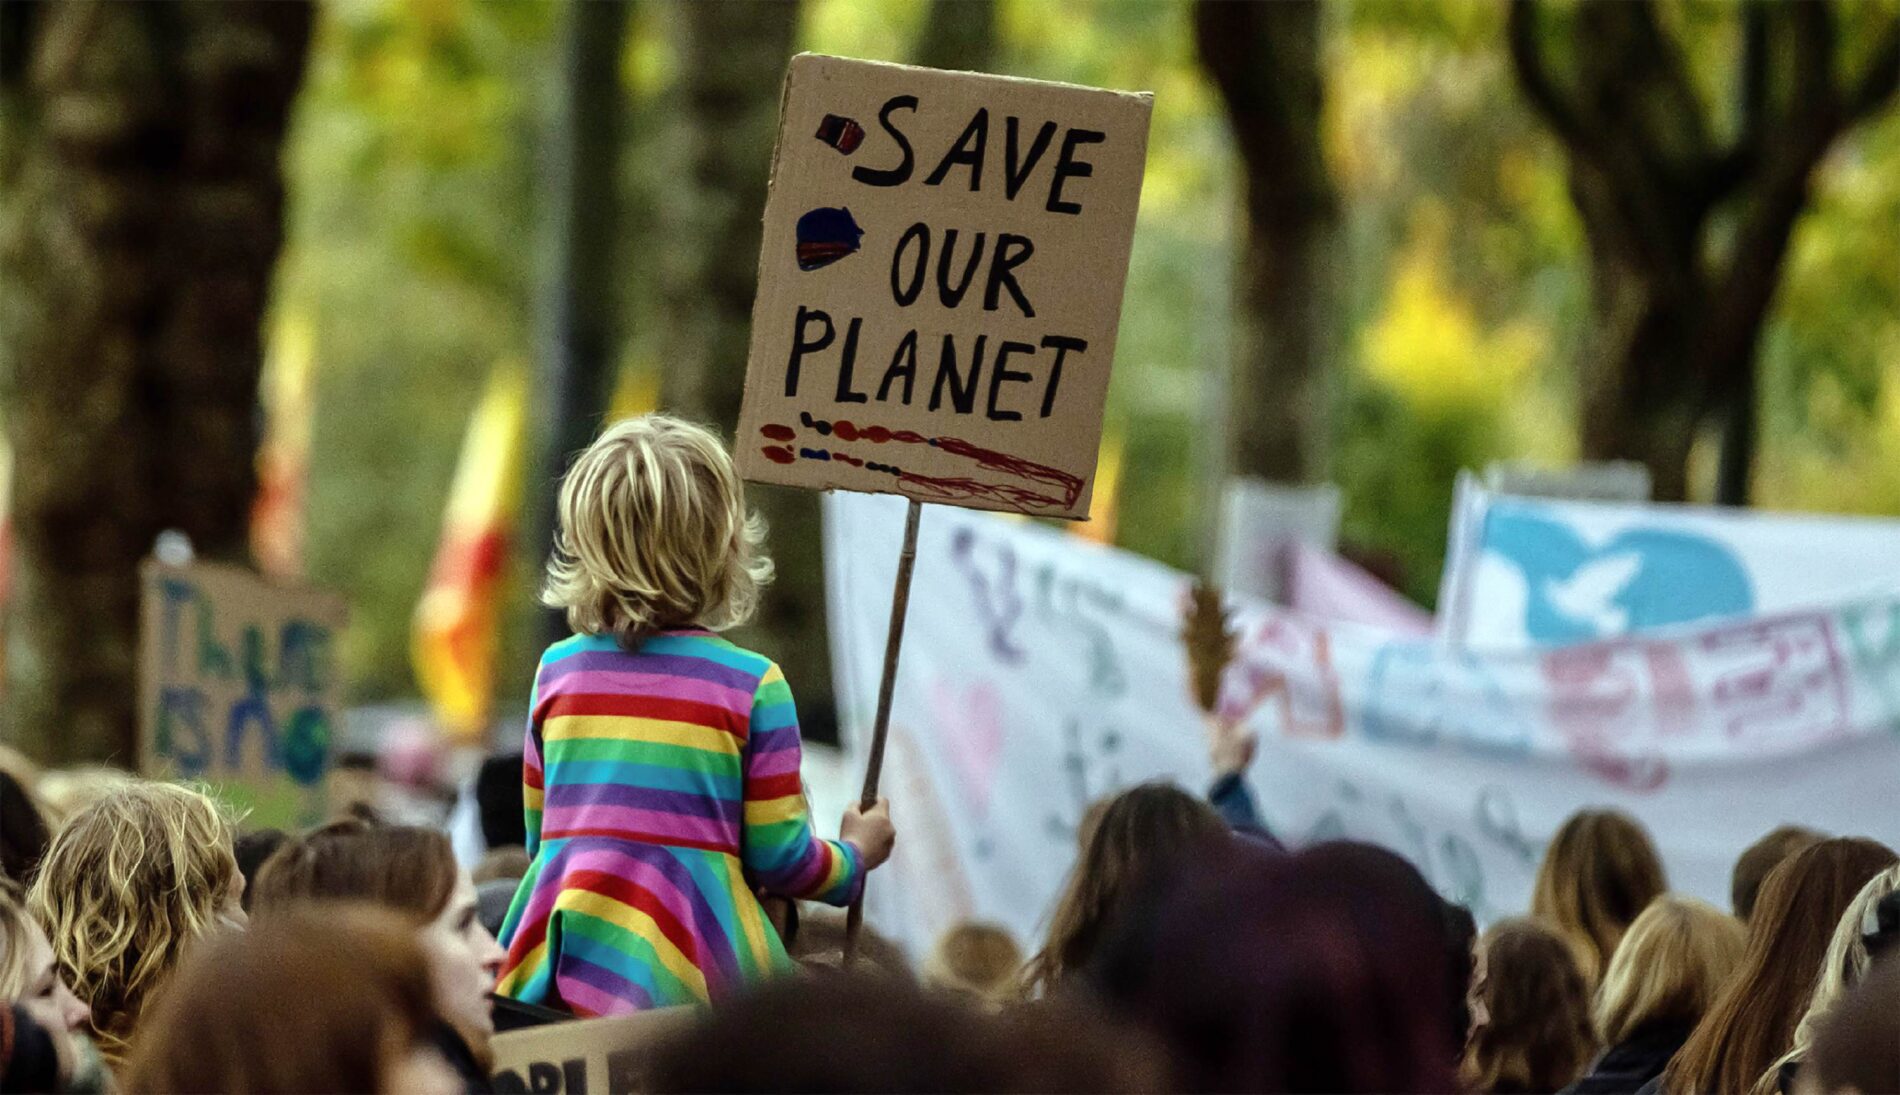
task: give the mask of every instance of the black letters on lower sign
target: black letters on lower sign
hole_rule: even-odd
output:
[[[1032,257],[1035,250],[1034,242],[1026,236],[1005,232],[998,236],[985,290],[984,307],[985,311],[996,311],[999,305],[1000,290],[1007,289],[1025,318],[1036,314],[1017,281],[1013,271]]]
[[[1039,417],[1046,418],[1051,415],[1061,377],[1064,360],[1070,351],[1080,353],[1086,351],[1088,344],[1086,340],[1069,336],[1044,336],[1041,346],[1057,351],[1051,366]]]
[[[1033,354],[1036,347],[1027,343],[1006,340],[998,348],[993,363],[986,410],[986,416],[992,421],[1021,421],[1022,414],[1016,411],[998,410],[998,404],[1001,387],[1005,382],[1027,382],[1033,378],[1028,373],[1009,370],[1007,364],[1009,357],[1016,353]]]
[[[967,376],[957,372],[954,336],[946,333],[943,337],[938,370],[928,409],[935,412],[941,405],[946,381],[950,385],[952,403],[955,413],[967,415],[973,413],[987,335],[978,335],[971,354],[970,368]]]

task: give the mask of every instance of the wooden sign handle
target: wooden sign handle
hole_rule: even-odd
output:
[[[887,738],[896,677],[914,568],[922,503],[910,498],[895,585],[878,701],[860,804],[861,811],[875,806]],[[863,915],[863,888],[848,910],[844,958],[847,964],[854,961]]]

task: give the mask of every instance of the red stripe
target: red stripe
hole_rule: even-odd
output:
[[[661,901],[652,891],[620,876],[596,870],[585,870],[564,876],[563,886],[598,893],[651,916],[662,934],[694,965],[698,965],[693,935]]]
[[[744,796],[748,802],[763,799],[775,799],[798,794],[801,789],[799,773],[795,771],[777,775],[749,778],[745,782]]]
[[[561,716],[610,716],[651,719],[685,723],[724,731],[737,737],[737,732],[730,724],[733,718],[731,711],[719,705],[646,695],[568,693],[550,697],[544,704],[539,717],[542,721]]]

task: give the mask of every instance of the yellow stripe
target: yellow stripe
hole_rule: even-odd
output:
[[[773,965],[764,934],[764,915],[756,896],[742,884],[742,874],[726,869],[725,874],[730,888],[736,917],[741,924],[754,959],[756,969],[762,974],[771,972]]]
[[[537,945],[524,955],[522,961],[506,974],[497,984],[496,992],[501,995],[508,996],[521,987],[531,974],[541,966],[545,957],[546,943],[544,938],[543,943]]]
[[[587,891],[569,890],[557,899],[555,907],[587,914],[634,933],[649,942],[665,968],[703,999],[709,996],[703,973],[663,933],[651,915],[607,896]]]
[[[766,800],[747,800],[744,805],[744,820],[747,825],[771,824],[802,819],[805,815],[805,803],[802,795],[787,795],[779,798]]]
[[[683,722],[624,716],[600,715],[563,715],[546,719],[543,733],[547,739],[628,741],[680,746],[737,756],[740,751],[740,742],[736,736],[724,730]]]

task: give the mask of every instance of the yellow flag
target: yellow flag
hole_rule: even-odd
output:
[[[250,520],[250,538],[253,557],[262,573],[284,580],[302,577],[306,497],[312,433],[315,338],[313,326],[305,315],[282,315],[273,327],[260,384],[260,397],[265,413],[264,435],[257,457],[258,483]]]
[[[501,578],[515,532],[524,478],[527,385],[525,369],[514,362],[496,367],[469,423],[445,513],[442,534],[426,587],[414,614],[411,655],[417,681],[445,732],[469,742],[483,738],[493,711]]]

